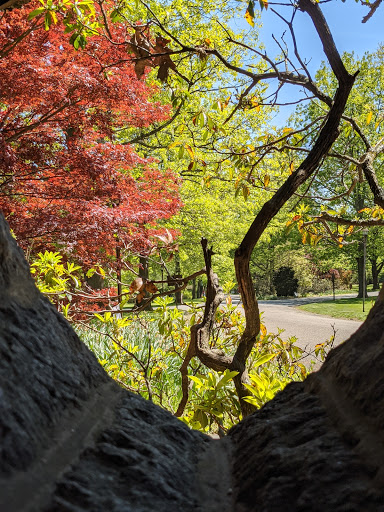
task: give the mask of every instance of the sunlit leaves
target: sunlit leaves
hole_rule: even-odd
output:
[[[285,136],[292,132],[293,130],[294,132],[293,128],[289,127],[284,127],[283,130],[283,136]]]
[[[379,206],[375,206],[371,208],[367,207],[360,210],[359,209],[359,213],[363,213],[367,215],[367,217],[370,217],[374,219],[384,219],[384,209]]]
[[[11,224],[21,245],[27,249],[32,239],[34,251],[56,247],[89,267],[97,263],[115,264],[116,248],[119,242],[131,250],[150,251],[154,242],[153,236],[162,233],[163,229],[157,231],[156,221],[170,216],[179,208],[178,184],[175,175],[137,154],[131,146],[118,143],[115,133],[126,127],[149,127],[152,122],[161,122],[168,119],[170,106],[153,98],[156,87],[137,80],[131,63],[126,60],[126,50],[123,44],[111,48],[107,38],[96,36],[88,40],[89,52],[75,52],[71,44],[78,48],[84,48],[86,41],[84,34],[73,31],[69,42],[61,27],[53,23],[47,33],[41,29],[32,32],[16,46],[7,59],[0,60],[0,76],[3,87],[2,105],[10,111],[0,133],[15,140],[5,148],[11,152],[2,169],[2,176],[12,173],[13,178],[1,195],[1,207]],[[9,38],[16,40],[30,25],[24,11],[14,10],[4,13],[0,26],[8,25],[9,37],[4,38],[4,31],[0,30],[0,43],[5,45]],[[126,27],[111,24],[112,37],[117,41],[126,39]],[[32,21],[40,15],[52,14],[54,5],[47,3],[44,12],[33,12]],[[89,12],[89,2],[78,2],[73,5],[82,12]],[[99,71],[104,65],[108,70],[106,75]]]
[[[257,112],[260,112],[261,108],[258,99],[254,96],[250,98],[250,103],[252,107],[256,109]]]
[[[78,34],[74,33],[70,38],[70,43],[73,44],[74,47],[77,51],[79,48],[83,49],[85,48],[87,41],[86,37],[82,34]]]
[[[47,10],[43,7],[40,8],[38,8],[30,12],[28,16],[28,20],[31,20],[38,16],[39,16]]]
[[[121,11],[119,8],[116,8],[111,11],[110,15],[109,15],[112,22],[115,23],[124,21],[124,17],[122,16]]]
[[[253,27],[254,27],[254,20],[255,16],[254,9],[254,2],[251,0],[248,5],[245,15],[245,18],[249,24]]]
[[[193,160],[195,159],[195,154],[191,146],[187,144],[185,146],[185,150],[186,150],[188,154],[192,161]]]
[[[255,23],[254,25],[255,11],[254,13],[255,5],[254,0],[250,0],[245,14],[245,18],[249,24],[253,27],[254,27]],[[268,8],[268,0],[259,0],[259,4],[261,11]]]
[[[81,272],[81,267],[70,262],[64,263],[62,255],[60,253],[51,251],[45,251],[44,253],[40,252],[37,257],[31,265],[31,272],[35,277],[37,285],[42,293],[54,294],[58,294],[66,292],[71,288],[68,283],[70,280],[74,287],[79,288],[81,284],[79,276]]]
[[[85,0],[79,1],[63,0],[55,2],[52,0],[39,0],[42,7],[35,9],[29,13],[28,20],[32,20],[43,15],[44,15],[44,28],[48,31],[52,25],[57,24],[59,20],[58,16],[60,16],[60,20],[63,24],[65,33],[73,32],[70,42],[74,45],[75,49],[84,48],[88,37],[95,35],[99,32],[101,25],[97,20],[97,16],[95,6],[93,0]]]

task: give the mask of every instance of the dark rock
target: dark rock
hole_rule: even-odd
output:
[[[384,439],[382,427],[384,423],[384,317],[383,292],[366,322],[348,342],[333,351],[320,371],[312,375],[303,383],[292,383],[263,408],[234,427],[226,438],[215,441],[188,428],[169,413],[137,396],[121,389],[108,377],[89,350],[83,345],[67,322],[36,289],[23,256],[8,231],[4,219],[0,219],[0,511],[91,512],[164,512],[337,511],[384,511]]]
[[[199,510],[196,470],[199,455],[211,439],[197,432],[193,432],[169,413],[138,397],[122,390],[108,377],[93,355],[79,339],[67,322],[36,289],[23,255],[0,218],[0,497],[0,510],[8,512],[19,510],[88,510],[94,512],[98,510],[155,510],[179,510]]]

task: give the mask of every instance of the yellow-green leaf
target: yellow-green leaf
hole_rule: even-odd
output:
[[[182,143],[179,141],[175,141],[169,145],[168,149],[171,149],[180,145]]]
[[[189,145],[185,145],[185,149],[186,149],[192,161],[193,159],[194,161],[195,156],[193,151],[191,147]]]
[[[246,11],[245,16],[246,21],[253,27],[254,27],[254,20],[255,16],[254,11],[254,4],[252,0],[251,0]]]
[[[28,20],[31,20],[36,17],[43,13],[45,10],[45,8],[39,8],[29,13],[28,18]]]

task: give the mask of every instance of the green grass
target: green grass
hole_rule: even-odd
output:
[[[336,318],[342,318],[361,321],[364,321],[369,311],[374,304],[375,298],[371,297],[365,300],[365,312],[363,312],[363,300],[355,298],[330,300],[325,302],[308,304],[298,307],[301,309],[315,314],[319,314],[329,316]]]

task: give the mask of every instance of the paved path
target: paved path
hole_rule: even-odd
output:
[[[335,338],[335,346],[349,338],[360,326],[362,322],[335,318],[314,314],[298,309],[297,306],[304,304],[316,302],[322,302],[330,300],[333,297],[329,297],[317,297],[263,301],[259,301],[260,310],[263,314],[262,318],[268,332],[277,333],[279,328],[284,330],[281,336],[285,340],[292,336],[296,336],[299,346],[309,351],[314,349],[315,345],[329,339],[332,335],[335,329],[336,333]],[[337,298],[347,298],[356,297],[355,293],[350,295],[337,296]],[[239,303],[239,296],[232,296],[234,304]]]

